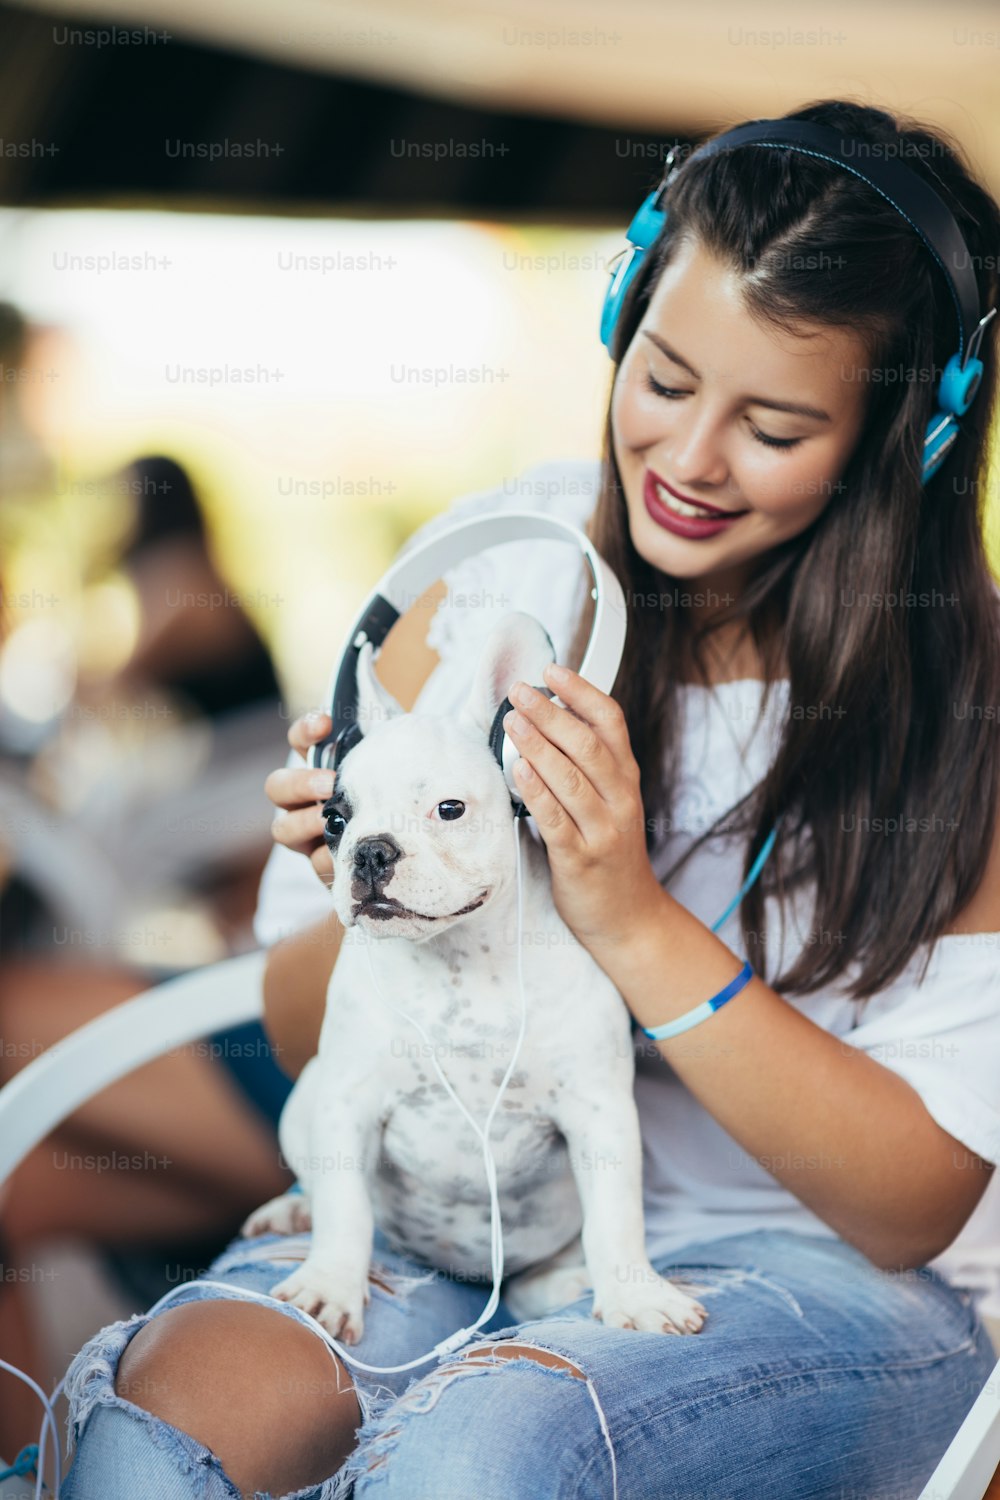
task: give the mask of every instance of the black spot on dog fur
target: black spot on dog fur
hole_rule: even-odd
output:
[[[511,1077],[507,1086],[509,1089],[524,1088],[526,1085],[527,1076],[525,1070],[517,1070]],[[503,1080],[505,1070],[499,1067],[494,1070],[491,1081],[498,1086]]]

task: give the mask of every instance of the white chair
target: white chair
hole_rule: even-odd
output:
[[[260,1017],[263,1009],[263,978],[265,951],[256,951],[167,980],[119,1005],[69,1035],[28,1064],[0,1092],[0,1185],[15,1169],[26,1155],[72,1112],[106,1086],[154,1058],[207,1035]]]
[[[163,1053],[212,1033],[260,1017],[263,1006],[262,987],[265,953],[260,950],[166,981],[144,992],[77,1030],[26,1066],[0,1093],[0,1186],[24,1157],[77,1107],[112,1082]],[[1000,1465],[1000,1360],[922,1492],[918,1500],[983,1500]]]

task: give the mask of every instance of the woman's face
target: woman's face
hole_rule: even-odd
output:
[[[696,242],[687,240],[661,275],[649,306],[619,368],[612,397],[612,439],[627,502],[631,538],[639,554],[661,571],[738,593],[753,571],[753,560],[807,528],[837,494],[836,485],[864,423],[867,359],[863,341],[849,330],[809,324],[794,336],[753,320],[741,301],[739,278]],[[709,506],[731,518],[717,524],[667,511],[686,502]]]

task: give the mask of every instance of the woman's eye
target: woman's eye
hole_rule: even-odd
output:
[[[437,810],[441,819],[447,821],[454,820],[461,817],[465,811],[465,804],[457,800],[446,800],[437,804]]]
[[[687,393],[677,389],[664,386],[647,370],[645,376],[645,381],[648,389],[657,395],[669,398],[674,398]]]
[[[771,437],[761,432],[751,424],[751,430],[756,440],[767,446],[782,449],[789,449],[801,442],[802,438],[782,439]]]
[[[786,450],[794,447],[801,442],[803,438],[796,438],[784,439],[772,437],[762,432],[751,424],[751,431],[754,438],[763,445],[773,448]],[[689,393],[681,390],[664,386],[653,376],[651,372],[647,371],[645,377],[646,384],[649,390],[655,394],[669,399],[674,399]]]

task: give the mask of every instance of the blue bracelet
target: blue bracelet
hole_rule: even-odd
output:
[[[717,994],[675,1020],[654,1028],[641,1027],[642,1031],[651,1038],[657,1040],[669,1038],[684,1032],[706,1019],[737,994],[750,981],[754,972],[748,960],[737,976]]]

